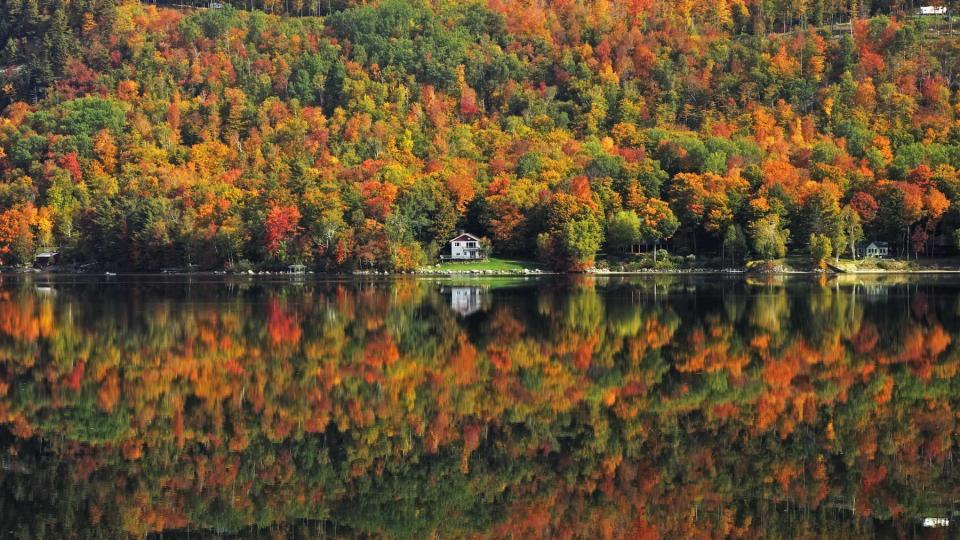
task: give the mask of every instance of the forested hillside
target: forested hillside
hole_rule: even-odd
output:
[[[318,270],[411,269],[432,261],[460,228],[486,238],[497,255],[541,259],[560,270],[590,267],[597,252],[615,253],[634,243],[666,245],[673,254],[775,259],[788,252],[847,253],[857,238],[886,240],[900,256],[933,256],[953,247],[960,222],[960,44],[944,17],[917,17],[911,3],[741,0],[696,3],[643,0],[446,1],[242,1],[219,9],[182,9],[110,0],[0,0],[0,255],[4,264],[29,264],[40,246],[59,246],[66,262],[99,262],[110,268],[144,270],[192,264],[208,269],[307,265]]]

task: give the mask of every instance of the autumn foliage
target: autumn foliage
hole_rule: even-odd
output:
[[[59,246],[63,263],[97,263],[115,269],[149,270],[195,264],[204,269],[279,268],[299,262],[317,270],[408,269],[435,260],[458,229],[487,238],[498,255],[542,260],[559,269],[589,269],[598,251],[616,255],[618,245],[726,258],[728,235],[745,257],[769,257],[769,238],[782,238],[784,252],[808,251],[810,237],[839,257],[859,238],[886,240],[897,256],[938,256],[953,251],[960,192],[956,72],[960,49],[937,20],[911,18],[904,2],[659,2],[628,0],[597,2],[408,1],[330,2],[224,1],[222,9],[187,9],[112,0],[65,3],[48,0],[1,0],[0,32],[0,256],[4,265],[29,263],[38,245]],[[633,238],[608,239],[611,222],[625,211],[636,214],[642,225]],[[845,207],[857,211],[862,231],[853,240],[836,215]]]
[[[826,536],[867,537],[881,525],[907,533],[914,522],[959,494],[950,458],[956,448],[958,403],[948,390],[960,376],[956,338],[955,286],[874,281],[824,286],[814,283],[752,284],[664,279],[635,282],[602,279],[478,291],[487,299],[482,310],[464,321],[450,308],[451,292],[426,281],[266,284],[251,288],[208,282],[157,289],[59,284],[55,296],[9,280],[0,287],[0,419],[9,436],[1,443],[7,462],[3,492],[31,495],[0,513],[26,532],[45,522],[47,533],[119,536],[190,530],[249,535],[258,529],[285,530],[299,523],[373,536],[504,538],[514,537],[673,538],[682,536],[803,537],[812,529]]]

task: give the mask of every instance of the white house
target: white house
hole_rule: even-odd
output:
[[[886,242],[878,241],[868,242],[864,242],[858,243],[856,247],[856,253],[858,257],[868,257],[881,258],[889,256],[889,244]]]
[[[450,241],[451,247],[450,258],[453,260],[465,260],[482,259],[486,257],[480,244],[480,239],[468,233],[462,233]]]
[[[928,16],[929,15],[946,15],[949,9],[945,6],[921,6],[920,9],[920,15]]]

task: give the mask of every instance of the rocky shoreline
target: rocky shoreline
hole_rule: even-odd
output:
[[[123,272],[124,275],[233,276],[245,276],[249,277],[266,276],[411,276],[437,277],[446,276],[471,277],[496,277],[576,275],[616,276],[669,275],[879,275],[916,274],[927,275],[960,273],[960,268],[906,269],[879,269],[875,268],[848,270],[839,270],[834,268],[802,270],[784,267],[761,269],[731,268],[722,269],[706,268],[621,270],[595,268],[588,269],[581,272],[564,272],[536,269],[498,270],[468,269],[442,269],[427,267],[413,271],[399,272],[372,270],[358,270],[340,273],[330,273],[310,271],[300,272],[258,270],[247,270],[238,272],[218,271],[151,272]],[[116,272],[92,272],[27,268],[9,269],[0,269],[0,275],[68,275],[91,276],[117,276]]]

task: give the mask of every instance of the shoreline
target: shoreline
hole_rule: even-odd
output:
[[[302,278],[311,277],[344,278],[367,277],[462,277],[472,278],[499,277],[578,276],[788,276],[822,275],[826,276],[891,275],[949,275],[960,274],[960,267],[951,269],[902,269],[894,270],[870,269],[843,271],[832,270],[789,270],[763,271],[732,269],[698,269],[642,270],[627,271],[594,269],[580,272],[566,272],[543,270],[504,271],[494,270],[456,270],[440,271],[436,270],[404,272],[370,271],[342,272],[338,273],[316,272],[294,273],[279,271],[257,271],[230,273],[221,271],[171,272],[80,272],[31,270],[10,272],[0,270],[0,277],[11,276],[66,276],[79,277],[159,276],[174,277],[194,276],[207,277],[244,277],[248,278],[267,277],[277,277]]]

